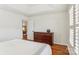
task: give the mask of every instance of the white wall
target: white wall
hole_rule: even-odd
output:
[[[1,9],[0,10],[0,41],[8,40],[16,38],[22,38],[22,20],[23,16],[22,15],[11,12]]]
[[[27,38],[31,40],[33,40],[33,36],[34,24],[34,20],[27,20],[28,24],[27,25]]]
[[[69,37],[69,26],[68,13],[66,12],[59,12],[55,13],[43,14],[42,14],[35,16],[31,16],[29,20],[29,21],[33,21],[33,23],[31,23],[27,26],[33,25],[33,30],[32,30],[28,32],[32,33],[32,31],[42,32],[46,32],[46,29],[51,29],[51,32],[54,32],[54,42],[60,44],[68,44],[66,43],[70,40],[67,39],[69,39],[68,35]],[[33,33],[32,35],[30,33],[30,37],[31,35],[32,37],[31,37],[33,40]],[[30,27],[30,29],[31,29],[31,28]]]

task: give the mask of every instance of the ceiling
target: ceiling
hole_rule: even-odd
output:
[[[46,13],[51,12],[58,12],[67,11],[68,10],[68,6],[70,5],[64,4],[3,4],[5,5],[0,5],[0,8],[6,10],[12,11],[13,12],[20,13],[25,15],[30,16],[38,14]]]

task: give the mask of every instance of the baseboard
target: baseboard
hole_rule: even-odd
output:
[[[54,44],[64,45],[67,46],[69,44],[64,43],[60,43],[54,42]]]

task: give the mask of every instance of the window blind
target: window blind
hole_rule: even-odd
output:
[[[74,19],[75,21],[74,12],[74,5],[72,5],[69,12],[70,16],[70,43],[73,48],[74,46],[74,37],[75,39],[74,35],[75,31],[74,30]]]
[[[76,54],[79,54],[79,4],[75,4],[77,5],[72,5],[69,12],[70,12],[70,43],[72,47],[73,47]]]
[[[75,7],[75,53],[78,54],[79,54],[79,4],[76,4]]]

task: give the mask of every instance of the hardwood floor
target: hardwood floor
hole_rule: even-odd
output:
[[[52,47],[52,51],[53,55],[69,55],[68,49],[67,46],[56,44],[55,43]]]

